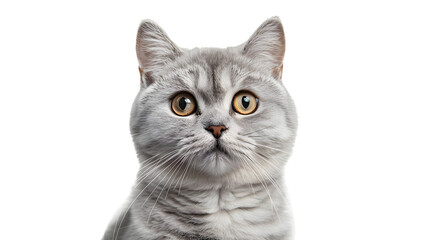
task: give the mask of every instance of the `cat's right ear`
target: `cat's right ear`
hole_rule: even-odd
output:
[[[161,27],[159,27],[153,20],[143,20],[140,25],[138,31],[136,45],[136,50],[139,63],[139,68],[142,85],[145,87],[149,86],[153,81],[151,74],[157,71],[170,61],[171,61],[182,53],[181,49],[173,43]]]

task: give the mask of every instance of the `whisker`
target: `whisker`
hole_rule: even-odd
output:
[[[256,196],[256,193],[253,187],[253,183],[252,185],[250,181],[247,181],[248,184],[251,188],[253,192],[254,196]],[[241,174],[243,181],[244,182],[246,182],[243,174]],[[242,162],[241,159],[242,158],[239,158],[241,162]]]
[[[275,211],[277,216],[279,219],[280,221],[280,217],[274,203],[270,194],[267,186],[265,180],[263,182],[260,177],[254,169],[255,165],[252,165],[252,161],[249,162],[245,161],[246,162],[247,162],[250,169],[254,174],[254,176],[258,178],[259,182],[261,183],[265,190],[271,202],[271,205],[274,210]],[[245,155],[243,156],[247,157],[249,156]],[[252,159],[248,158],[246,158],[250,160]]]
[[[154,161],[150,161],[156,157],[158,156],[162,153],[159,153],[149,158],[144,160],[144,161],[139,169],[139,175],[141,175],[147,169],[148,169],[154,165],[158,164],[159,160],[160,162],[161,160],[177,151],[178,150],[173,150],[166,153],[159,158]],[[144,164],[145,162],[149,162],[148,164]],[[142,169],[145,167],[146,167],[146,169]]]
[[[185,176],[188,169],[189,163],[190,165],[191,160],[187,159],[189,160],[183,162],[187,162],[187,164],[185,168],[185,172],[182,175],[182,176],[183,177],[179,177],[179,181],[176,184],[174,188],[177,188],[178,183],[179,185],[180,179],[181,178],[182,178],[182,182],[184,178],[184,176]],[[189,151],[185,152],[187,153],[182,156],[186,157],[189,156],[190,149],[187,150]],[[180,191],[181,183],[179,189],[178,193],[180,196]]]
[[[289,154],[289,153],[281,149],[276,148],[267,146],[265,145],[258,144],[247,141],[245,139],[241,138],[239,138],[239,140],[247,143],[254,146],[267,148],[270,149],[284,153]]]
[[[146,189],[153,181],[157,179],[157,177],[161,175],[174,161],[173,161],[165,168],[156,176],[144,187],[134,199],[129,205],[126,209],[124,214],[123,215],[119,224],[118,230],[115,235],[114,240],[116,240],[119,234],[119,229],[120,229],[123,222],[128,212],[137,199],[141,196]],[[115,234],[115,230],[117,225],[117,223],[116,221],[114,232],[113,234]],[[119,221],[119,216],[118,219]]]
[[[271,176],[263,165],[244,152],[241,150],[236,149],[235,151],[236,151],[250,159],[256,164],[258,164],[260,169],[265,172],[263,172],[263,173],[268,180],[274,185],[281,195],[284,200],[286,195],[284,191],[282,191],[276,180]],[[261,157],[262,161],[263,160],[271,166],[279,171],[283,170],[282,169],[272,163],[268,158],[263,155],[259,153],[255,152],[257,154]],[[248,149],[251,151],[252,151],[252,149]],[[247,147],[243,146],[241,147],[245,147],[245,148]]]
[[[171,187],[173,183],[173,179],[176,179],[178,174],[179,174],[180,171],[179,171],[182,166],[183,164],[184,166],[185,161],[180,161],[180,163],[176,169],[172,174],[172,177],[174,174],[174,178],[172,178],[172,181],[171,181],[169,186],[166,192],[164,200],[165,199],[166,199],[170,190]],[[185,156],[182,156],[182,160],[184,157]]]
[[[117,221],[116,219],[115,227],[114,227],[112,239],[116,239],[118,234],[119,234],[120,227],[121,226],[117,227],[118,225],[119,219],[123,213],[121,212],[118,216]],[[149,176],[149,172],[148,175],[147,175],[140,180],[142,181],[137,181],[137,183],[133,188],[133,189],[137,188],[144,179],[148,176]],[[159,165],[152,169],[149,168],[151,171],[152,172],[160,168],[165,162],[163,164]],[[125,213],[122,217],[121,224],[126,215],[128,211],[131,206],[132,205],[130,205]],[[136,199],[144,192],[142,191],[137,195]],[[117,232],[115,236],[115,234],[116,230]],[[172,150],[171,152],[173,152]]]
[[[169,160],[165,161],[151,169],[148,169],[146,173],[138,178],[136,181],[137,182],[134,187],[133,189],[137,188],[146,178],[156,170],[160,168],[168,162],[168,161]],[[177,153],[170,155],[169,158],[172,158],[179,154],[180,153]]]
[[[174,151],[171,151],[165,154],[155,161],[150,162],[147,164],[142,163],[140,168],[139,169],[137,176],[136,182],[137,182],[149,171],[155,166],[159,164],[159,160],[160,161],[172,153],[174,153]],[[150,159],[145,160],[146,162],[149,160],[153,159],[153,157],[149,158]],[[154,156],[158,156],[161,154],[158,154]]]
[[[174,161],[176,162],[172,167],[165,175],[154,189],[150,194],[147,199],[149,199],[153,192],[157,189],[160,184],[169,174],[171,170],[181,162],[180,158],[179,158]],[[150,217],[155,207],[157,202],[163,191],[165,187],[168,184],[169,178],[170,180],[172,176],[171,174],[170,176],[166,183],[163,186],[152,208],[149,214],[148,218],[147,223],[149,223]],[[144,202],[143,204],[142,208],[144,206]],[[147,201],[146,199],[145,203]]]
[[[191,162],[192,161],[188,161],[187,165],[185,169],[185,171],[182,177],[181,183],[180,183],[178,191],[178,195],[180,195],[181,188],[183,183],[183,181],[185,177]]]
[[[271,125],[269,126],[267,126],[257,130],[244,134],[238,133],[238,134],[243,136],[247,136],[254,133],[262,131],[266,129],[274,127]]]
[[[252,161],[256,164],[260,165],[259,166],[259,169],[263,171],[264,172],[261,172],[271,183],[277,190],[280,194],[280,196],[284,199],[282,200],[286,200],[285,198],[285,194],[283,190],[281,190],[281,189],[276,179],[275,179],[271,176],[263,165],[254,159]],[[267,161],[265,161],[269,163],[271,162]],[[249,157],[250,159],[250,156]]]

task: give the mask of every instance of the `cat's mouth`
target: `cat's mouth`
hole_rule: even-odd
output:
[[[220,140],[218,138],[214,143],[210,150],[209,149],[209,153],[217,153],[215,154],[221,153],[219,154],[229,155],[227,151]]]

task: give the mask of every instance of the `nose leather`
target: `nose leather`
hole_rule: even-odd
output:
[[[221,136],[222,132],[226,130],[226,127],[223,125],[212,125],[207,128],[208,131],[212,132],[213,136],[217,139]]]

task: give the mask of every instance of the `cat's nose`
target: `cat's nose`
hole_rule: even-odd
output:
[[[213,136],[217,139],[221,136],[222,132],[226,130],[227,128],[223,125],[211,125],[213,126],[209,126],[206,130],[210,132],[212,132]]]

